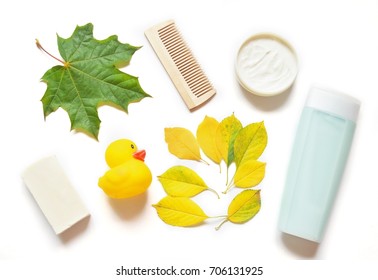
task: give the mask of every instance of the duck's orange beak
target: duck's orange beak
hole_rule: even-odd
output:
[[[140,150],[136,151],[134,154],[133,152],[133,157],[136,159],[140,160],[144,162],[145,157],[146,155],[146,151],[144,150]]]

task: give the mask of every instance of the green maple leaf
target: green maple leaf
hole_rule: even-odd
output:
[[[71,123],[71,130],[82,131],[97,139],[101,121],[98,115],[97,108],[102,105],[112,105],[123,110],[127,113],[129,103],[138,102],[145,97],[150,97],[140,86],[138,78],[120,71],[118,67],[127,65],[130,61],[132,56],[139,48],[126,44],[120,43],[116,35],[111,36],[104,40],[96,40],[93,36],[93,25],[90,23],[83,26],[77,26],[71,37],[66,39],[57,36],[57,40],[59,51],[63,60],[56,58],[43,49],[37,39],[37,46],[51,56],[60,61],[63,65],[54,66],[43,75],[42,79],[47,85],[46,92],[42,98],[43,108],[45,118],[60,107],[68,113]]]

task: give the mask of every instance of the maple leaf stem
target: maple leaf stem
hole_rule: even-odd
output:
[[[38,39],[36,39],[36,44],[38,48],[39,49],[41,50],[51,57],[60,62],[65,66],[68,64],[64,61],[58,58],[51,54],[43,48]]]

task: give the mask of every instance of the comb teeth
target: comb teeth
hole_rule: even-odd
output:
[[[206,76],[176,27],[175,23],[171,20],[155,26],[147,30],[145,34],[160,60],[187,106],[191,110],[197,107],[205,102],[215,94],[215,90]]]

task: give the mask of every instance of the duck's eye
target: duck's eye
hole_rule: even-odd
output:
[[[133,144],[131,144],[131,148],[134,149],[135,148]]]

